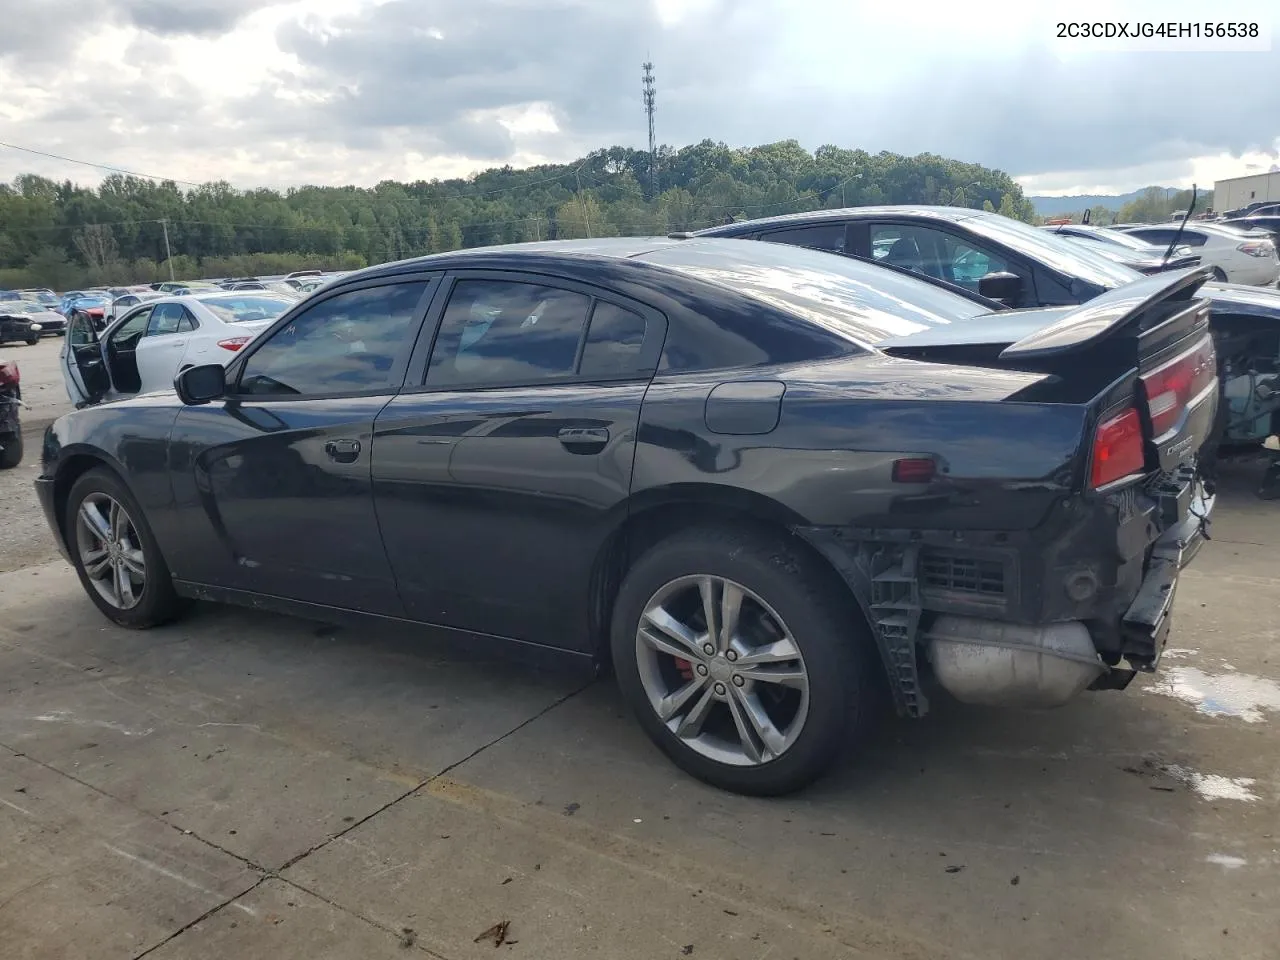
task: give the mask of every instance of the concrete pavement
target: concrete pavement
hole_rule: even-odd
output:
[[[532,957],[901,958],[981,957],[1274,958],[1280,938],[1280,596],[1276,566],[1280,508],[1251,499],[1243,471],[1223,498],[1211,541],[1181,583],[1171,651],[1159,676],[1046,713],[984,711],[937,700],[925,721],[886,721],[876,746],[803,795],[764,802],[718,793],[678,773],[647,742],[624,712],[611,683],[522,668],[403,629],[350,630],[230,608],[202,606],[180,624],[141,634],[110,627],[89,604],[69,568],[55,561],[0,574],[0,955],[9,958],[444,957],[494,957],[494,938],[475,940],[507,920],[502,953]]]

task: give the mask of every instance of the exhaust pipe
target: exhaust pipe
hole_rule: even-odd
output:
[[[1097,654],[1086,626],[1078,620],[1032,626],[963,616],[945,615],[938,617],[925,635],[929,657],[939,683],[958,700],[966,703],[1000,707],[1047,708],[1061,706],[1079,694],[1107,669]]]

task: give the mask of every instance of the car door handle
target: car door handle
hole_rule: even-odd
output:
[[[358,440],[344,439],[329,441],[325,444],[325,451],[332,460],[341,463],[353,463],[358,457],[362,447]]]
[[[563,428],[558,433],[558,438],[563,446],[571,452],[576,453],[591,453],[600,451],[608,442],[610,435],[607,428]]]

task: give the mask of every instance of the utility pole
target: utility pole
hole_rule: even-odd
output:
[[[652,62],[646,61],[643,65],[642,83],[643,91],[643,98],[648,124],[648,141],[650,157],[650,166],[649,173],[651,198],[656,198],[658,194],[658,174],[654,118],[655,112],[655,81]]]
[[[167,218],[162,218],[161,221],[164,232],[164,237],[166,252],[166,256],[169,268],[171,283],[175,280],[174,270],[172,256],[167,228]]]

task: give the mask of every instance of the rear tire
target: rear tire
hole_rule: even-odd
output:
[[[22,459],[24,446],[22,436],[19,432],[3,442],[3,450],[0,450],[0,470],[12,469],[18,466]]]
[[[176,594],[168,568],[139,504],[123,481],[105,466],[91,469],[76,480],[69,493],[63,522],[68,551],[87,595],[107,618],[122,626],[138,629],[154,627],[176,618],[190,605]]]
[[[831,572],[783,535],[746,528],[716,526],[688,530],[661,541],[639,558],[626,576],[617,595],[611,627],[612,656],[619,686],[646,733],[675,764],[699,779],[728,791],[761,796],[786,794],[807,786],[826,771],[841,750],[864,739],[878,701],[872,645],[861,612]],[[734,618],[738,626],[726,640],[725,631],[706,629],[708,614],[719,624]],[[736,616],[725,602],[726,593],[740,599]],[[706,643],[718,649],[709,655]]]
[[[1225,271],[1218,267],[1214,267],[1212,271],[1212,278],[1218,282],[1227,282],[1228,279]]]

